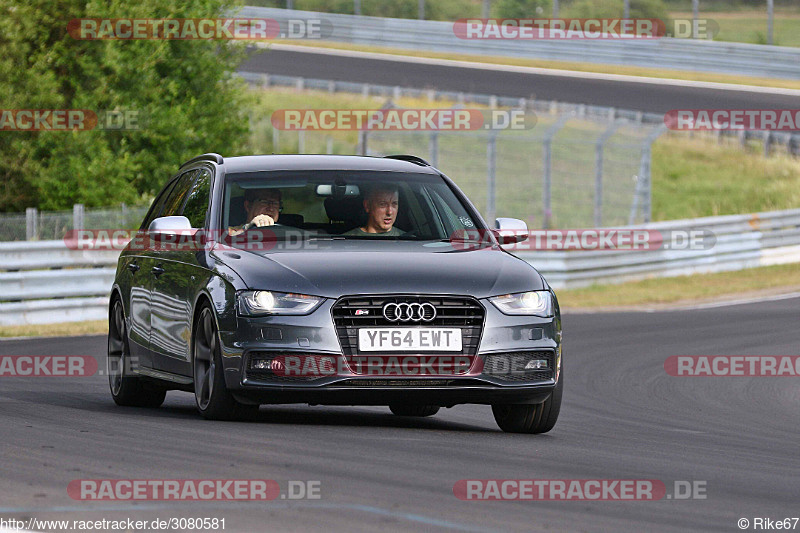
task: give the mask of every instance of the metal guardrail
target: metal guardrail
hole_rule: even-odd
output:
[[[640,228],[663,231],[709,230],[717,236],[714,247],[703,250],[599,251],[552,251],[518,252],[518,256],[535,266],[554,288],[573,288],[598,283],[615,283],[630,280],[735,270],[767,265],[800,262],[800,209],[753,214],[711,217],[644,224]],[[105,319],[107,315],[107,299],[113,280],[118,253],[111,251],[80,251],[68,249],[63,241],[0,243],[0,325],[36,324]]]
[[[460,39],[454,34],[452,22],[384,18],[246,6],[240,12],[239,17],[272,18],[281,22],[291,19],[323,19],[332,23],[332,34],[325,40],[391,48],[480,55],[507,56],[569,62],[586,62],[604,64],[720,73],[759,77],[800,79],[800,48],[698,40],[667,38],[648,40],[489,40]]]

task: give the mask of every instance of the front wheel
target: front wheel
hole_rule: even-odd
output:
[[[550,431],[555,425],[559,415],[562,397],[564,375],[562,370],[559,381],[550,397],[543,403],[534,405],[522,404],[497,404],[492,406],[494,417],[499,427],[505,432],[538,434]]]
[[[110,389],[114,402],[121,406],[148,407],[155,408],[161,406],[165,400],[166,390],[154,384],[146,382],[135,375],[131,375],[131,358],[127,336],[123,305],[121,301],[117,296],[114,300],[109,317],[107,368]]]
[[[193,355],[193,372],[195,399],[198,410],[204,418],[214,420],[232,420],[251,417],[258,411],[259,405],[246,405],[237,401],[227,389],[224,378],[224,370],[221,359],[221,353],[217,329],[211,308],[206,304],[200,311],[194,330]]]

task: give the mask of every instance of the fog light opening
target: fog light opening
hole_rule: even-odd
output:
[[[533,359],[528,362],[524,368],[524,370],[543,370],[548,368],[548,361],[544,359]]]

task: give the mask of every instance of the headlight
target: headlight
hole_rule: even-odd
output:
[[[510,315],[533,315],[543,317],[548,317],[552,316],[553,309],[551,292],[547,291],[533,291],[529,292],[510,294],[489,298],[489,299],[502,313]]]
[[[323,298],[308,295],[292,293],[284,293],[269,291],[243,291],[238,294],[238,310],[240,315],[247,316],[278,315],[302,315],[309,314],[323,302]]]

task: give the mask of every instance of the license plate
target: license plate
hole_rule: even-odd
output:
[[[359,332],[359,350],[364,352],[379,351],[462,351],[461,328],[361,328]]]

